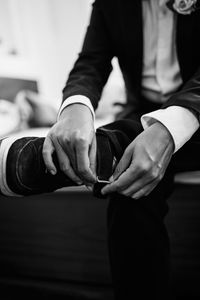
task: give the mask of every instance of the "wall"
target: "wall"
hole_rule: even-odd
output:
[[[17,49],[17,55],[5,55],[5,48],[0,43],[0,76],[37,79],[39,83],[39,90],[50,103],[57,108],[61,105],[62,91],[69,72],[71,69],[81,47],[85,31],[89,21],[92,0],[0,0],[0,35],[8,39],[6,46]],[[110,117],[113,112],[113,102],[120,102],[124,100],[123,82],[115,59],[114,64],[115,68],[103,95],[97,115],[102,118]],[[9,16],[5,18],[4,14]]]
[[[61,100],[61,91],[66,80],[69,71],[80,49],[83,37],[88,20],[90,11],[90,0],[4,0],[0,0],[0,5],[1,11],[9,11],[11,22],[10,26],[12,27],[16,43],[19,50],[18,55],[4,55],[0,53],[0,76],[18,77],[27,78],[35,78],[39,80],[39,86],[41,93],[45,95],[49,102],[58,107]],[[3,28],[8,33],[7,25]]]

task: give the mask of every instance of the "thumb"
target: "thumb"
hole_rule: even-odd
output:
[[[122,173],[126,171],[126,170],[129,166],[131,162],[132,158],[133,150],[131,151],[130,147],[127,147],[127,148],[124,153],[117,166],[116,167],[114,172],[110,179],[111,182],[114,181],[119,178],[119,177]]]
[[[96,152],[97,148],[96,150],[97,145],[96,140],[96,135],[94,135],[90,149],[89,154],[90,164],[90,168],[94,176],[96,177]]]
[[[50,137],[47,134],[47,138],[46,136],[43,146],[43,150],[42,150],[44,162],[48,171],[53,175],[55,175],[57,171],[57,170],[52,158],[52,155],[55,150],[53,143]]]

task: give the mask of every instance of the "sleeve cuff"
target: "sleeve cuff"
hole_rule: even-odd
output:
[[[61,106],[58,113],[57,118],[58,121],[59,119],[59,118],[61,114],[61,113],[64,109],[65,108],[70,105],[73,104],[79,103],[82,104],[86,105],[90,110],[93,116],[94,122],[95,120],[95,114],[94,109],[92,105],[90,100],[85,96],[79,95],[73,95],[75,96],[71,96],[65,100],[64,101]]]
[[[192,136],[199,127],[199,123],[197,118],[189,109],[179,106],[171,106],[164,109],[156,110],[156,111],[146,114],[141,117],[141,122],[144,129],[145,129],[150,126],[154,123],[158,121],[162,123],[169,131],[174,141],[175,148],[174,153],[180,149]]]

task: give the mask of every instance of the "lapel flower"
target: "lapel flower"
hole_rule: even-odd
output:
[[[200,2],[199,0],[170,0],[167,2],[167,6],[173,11],[183,15],[188,15],[200,8],[200,6],[198,6],[198,2]]]

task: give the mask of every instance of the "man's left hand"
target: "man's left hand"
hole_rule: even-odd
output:
[[[111,184],[106,185],[102,190],[102,194],[107,194],[115,192],[137,199],[148,195],[157,185],[163,177],[173,154],[174,148],[174,142],[172,137],[167,128],[161,122],[156,122],[145,130],[139,135],[135,139],[126,149],[112,176]]]

